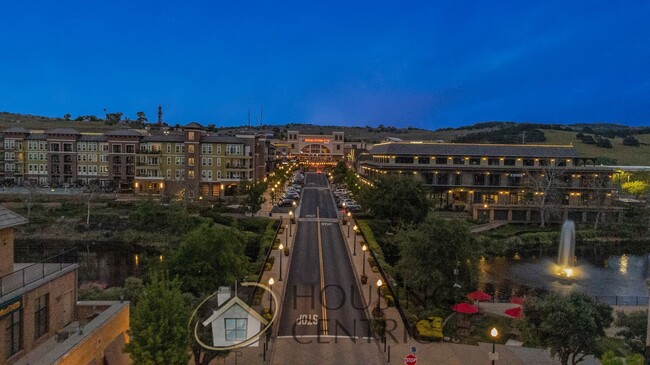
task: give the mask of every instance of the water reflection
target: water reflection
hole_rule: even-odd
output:
[[[571,278],[559,278],[553,275],[556,257],[549,255],[538,257],[532,256],[528,257],[518,254],[511,258],[506,257],[482,258],[479,263],[479,288],[503,300],[507,300],[510,296],[521,296],[550,291],[564,293],[568,293],[575,290],[597,297],[612,297],[616,296],[645,297],[649,295],[644,281],[648,276],[647,270],[649,255],[607,255],[603,258],[600,254],[594,252],[590,254],[578,253],[579,258]]]

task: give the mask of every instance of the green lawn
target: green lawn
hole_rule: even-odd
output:
[[[650,135],[639,135],[635,137],[642,143],[640,147],[623,146],[621,138],[610,139],[613,147],[612,149],[602,148],[592,145],[584,144],[575,137],[577,133],[573,132],[553,130],[543,130],[547,139],[544,144],[572,144],[577,149],[580,156],[596,158],[601,156],[615,159],[619,165],[648,165],[650,162]]]

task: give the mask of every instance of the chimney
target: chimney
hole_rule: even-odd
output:
[[[221,286],[218,288],[217,295],[217,303],[218,307],[219,307],[231,298],[231,288],[227,286]]]

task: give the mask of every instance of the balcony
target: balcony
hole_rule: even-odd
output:
[[[42,285],[46,282],[78,268],[76,248],[51,257],[37,263],[18,263],[14,264],[14,271],[4,276],[0,277],[0,302],[5,302],[5,297],[10,295],[14,297],[34,288]]]

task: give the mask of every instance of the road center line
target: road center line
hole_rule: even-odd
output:
[[[327,323],[326,300],[324,289],[324,276],[323,255],[321,233],[319,207],[317,205],[317,226],[319,255],[319,259],[320,277],[321,291],[322,317],[322,325],[323,335],[327,335],[328,331]]]

